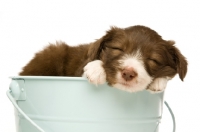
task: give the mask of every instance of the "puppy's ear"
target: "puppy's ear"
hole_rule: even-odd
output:
[[[95,60],[100,59],[100,54],[103,49],[103,47],[104,43],[103,38],[101,38],[99,39],[93,43],[91,43],[88,50],[88,54],[87,55],[89,60],[91,61]]]
[[[93,43],[91,43],[91,44],[88,51],[88,58],[91,60],[97,60],[101,59],[101,56],[100,58],[102,50],[105,48],[105,44],[110,42],[114,39],[116,38],[120,31],[122,31],[122,29],[115,27],[111,27],[111,29],[107,31],[105,35],[104,36]]]
[[[177,48],[174,46],[175,42],[173,41],[168,41],[169,43],[172,47],[172,49],[170,50],[175,62],[176,66],[177,73],[179,74],[179,78],[183,81],[184,77],[185,78],[187,71],[187,66],[188,64],[186,59],[181,53],[178,48]]]

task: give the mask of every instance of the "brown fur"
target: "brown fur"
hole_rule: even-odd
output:
[[[24,67],[22,73],[21,71],[20,75],[39,76],[81,76],[82,72],[83,72],[82,68],[86,65],[87,55],[87,50],[84,50],[89,48],[89,45],[82,45],[75,47],[73,47],[69,46],[62,42],[58,42],[54,45],[55,44],[51,44],[48,46],[43,50],[36,54],[34,58]]]
[[[187,72],[187,62],[185,58],[175,46],[173,41],[167,41],[162,39],[161,36],[151,29],[147,27],[141,26],[133,26],[124,29],[113,27],[108,31],[107,31],[106,35],[92,43],[73,47],[67,45],[61,42],[54,45],[52,44],[48,46],[43,50],[36,54],[34,58],[24,67],[20,75],[51,76],[82,76],[83,72],[83,68],[88,62],[99,59],[103,61],[106,74],[106,78],[109,84],[116,82],[114,77],[117,71],[123,69],[120,69],[118,60],[125,54],[133,54],[139,50],[141,51],[142,55],[142,59],[144,63],[146,69],[149,75],[155,78],[162,77],[174,77],[178,73],[181,80],[183,80]]]

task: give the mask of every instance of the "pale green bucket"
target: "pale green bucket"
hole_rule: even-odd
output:
[[[15,107],[16,131],[19,132],[159,132],[159,126],[162,116],[163,102],[164,92],[156,94],[153,94],[145,90],[137,93],[130,93],[114,88],[110,87],[106,84],[97,86],[89,83],[85,78],[79,77],[63,77],[17,76],[18,77],[13,77],[10,86],[10,90],[6,93]]]

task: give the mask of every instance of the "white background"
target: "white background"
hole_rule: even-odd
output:
[[[189,64],[188,73],[183,83],[181,82],[177,75],[168,85],[165,98],[172,108],[175,114],[177,123],[177,132],[200,132],[200,83],[199,78],[200,70],[199,66],[200,56],[200,18],[200,5],[198,0],[185,1],[187,0],[176,1],[146,0],[147,1],[139,0],[101,0],[97,1],[91,0],[67,0],[69,1],[51,0],[46,1],[38,0],[27,0],[13,1],[7,0],[3,1],[1,0],[0,3],[0,81],[1,85],[0,92],[0,132],[14,132],[15,128],[13,107],[6,96],[6,91],[8,90],[10,81],[9,76],[16,76],[24,65],[33,57],[34,53],[40,50],[50,42],[54,43],[56,40],[60,40],[64,41],[70,45],[74,45],[91,42],[101,37],[110,26],[126,27],[134,25],[146,25],[157,31],[165,39],[172,39],[176,41],[176,45],[187,58]],[[172,128],[172,122],[169,114],[166,108],[164,108],[163,118],[160,127],[160,132],[171,132]]]

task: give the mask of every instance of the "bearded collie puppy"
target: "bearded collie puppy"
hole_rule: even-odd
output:
[[[175,46],[173,41],[167,40],[163,40],[159,34],[153,30],[147,27],[137,25],[139,26],[133,26],[126,28],[111,27],[104,36],[94,42],[77,46],[70,46],[62,42],[58,42],[55,44],[51,44],[36,54],[34,58],[25,66],[20,74],[22,76],[64,76],[79,77],[83,76],[87,77],[90,82],[96,85],[106,83],[111,86],[117,88],[130,92],[135,92],[147,89],[153,92],[160,92],[164,90],[168,80],[172,79],[177,73],[182,81],[186,75],[187,71],[187,60]]]

